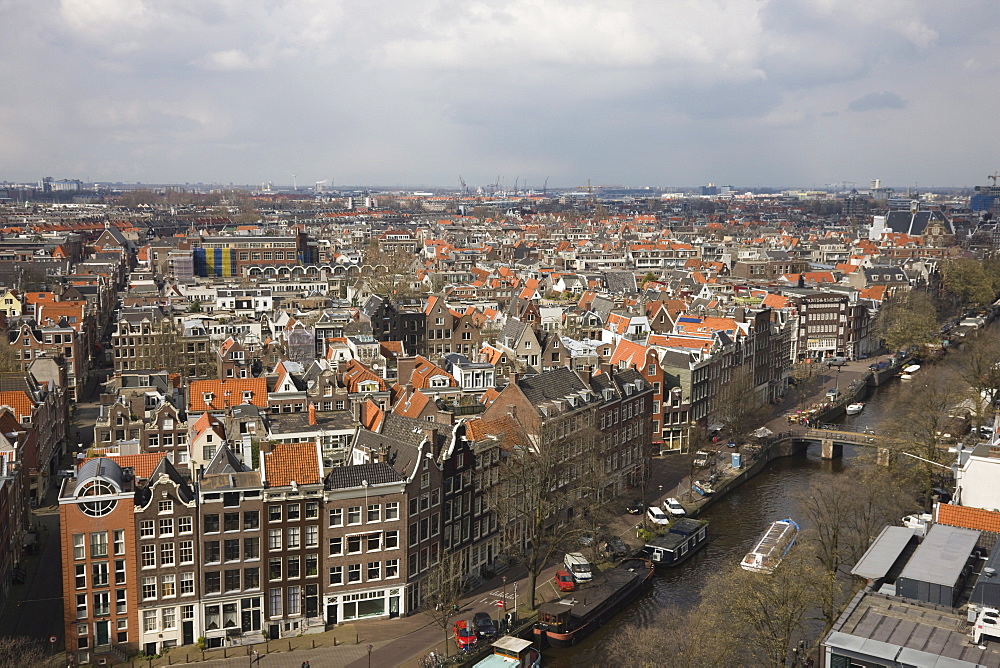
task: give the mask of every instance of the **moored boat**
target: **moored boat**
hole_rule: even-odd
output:
[[[912,379],[913,375],[921,368],[920,365],[913,364],[903,368],[900,374],[900,379],[904,380],[908,380]]]
[[[601,626],[652,586],[655,569],[650,561],[642,559],[629,559],[606,571],[592,581],[580,587],[570,596],[542,604],[538,610],[538,621],[534,627],[534,636],[540,647],[544,648],[546,641],[549,645],[560,647],[572,645]]]
[[[651,560],[653,564],[659,567],[672,567],[684,562],[694,553],[703,547],[707,541],[707,521],[688,518],[679,518],[674,521],[665,535],[657,537],[647,542],[641,551],[642,555]]]
[[[755,545],[752,550],[745,555],[740,565],[744,570],[772,574],[795,542],[800,527],[792,519],[786,518],[772,523]]]
[[[508,635],[503,637],[492,643],[494,650],[492,654],[474,664],[475,668],[539,668],[541,664],[541,652],[533,646],[531,641]]]
[[[845,410],[847,415],[855,415],[861,413],[864,407],[864,402],[857,402],[848,405]]]
[[[710,483],[706,481],[694,481],[692,484],[692,489],[697,493],[703,496],[709,496],[715,493],[714,489]]]

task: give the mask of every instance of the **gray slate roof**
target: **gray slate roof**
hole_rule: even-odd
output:
[[[363,480],[370,485],[375,485],[398,482],[405,482],[405,478],[388,463],[374,463],[334,467],[327,476],[327,489],[346,489],[363,487]]]

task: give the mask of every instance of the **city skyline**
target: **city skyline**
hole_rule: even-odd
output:
[[[32,3],[16,0],[0,5],[0,59],[9,91],[0,102],[0,172],[6,179],[35,181],[42,176],[145,183],[316,183],[457,187],[460,174],[471,188],[495,182],[531,188],[610,184],[662,186],[711,182],[741,186],[823,187],[840,183],[904,185],[922,188],[982,184],[997,166],[986,156],[997,151],[999,141],[987,132],[997,60],[988,51],[999,25],[990,3],[730,2],[648,6],[600,2],[372,3],[357,7],[339,3],[149,3],[112,0]]]

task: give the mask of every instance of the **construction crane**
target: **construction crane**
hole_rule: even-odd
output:
[[[459,179],[463,195],[468,195],[468,188],[464,179],[462,175],[459,175]]]
[[[995,172],[995,173],[986,177],[988,179],[992,179],[993,183],[994,188],[997,184],[997,180],[1000,179],[1000,172]]]
[[[543,196],[547,196],[547,183],[549,179],[548,175],[545,179],[543,186]]]

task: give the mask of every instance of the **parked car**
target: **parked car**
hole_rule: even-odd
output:
[[[707,466],[711,457],[711,455],[707,452],[699,450],[695,454],[693,462],[694,467],[702,468]]]
[[[555,575],[554,579],[560,591],[575,591],[575,581],[571,574],[565,570],[558,570]]]
[[[658,525],[668,525],[671,521],[669,516],[663,512],[663,510],[655,506],[650,506],[647,510],[647,516],[650,521]]]
[[[636,500],[626,506],[626,512],[632,515],[637,515],[642,514],[644,508],[644,504],[640,500]]]
[[[477,643],[477,636],[469,621],[465,620],[458,620],[453,626],[454,639],[459,650],[469,649]]]
[[[496,625],[488,612],[477,612],[473,617],[473,626],[478,637],[482,639],[490,639],[495,638],[498,634]]]
[[[681,516],[685,515],[686,511],[680,502],[676,498],[670,497],[663,502],[663,510],[670,515]]]
[[[619,537],[609,537],[606,542],[605,547],[605,551],[613,558],[619,558],[628,556],[630,554],[630,550],[626,543]]]

